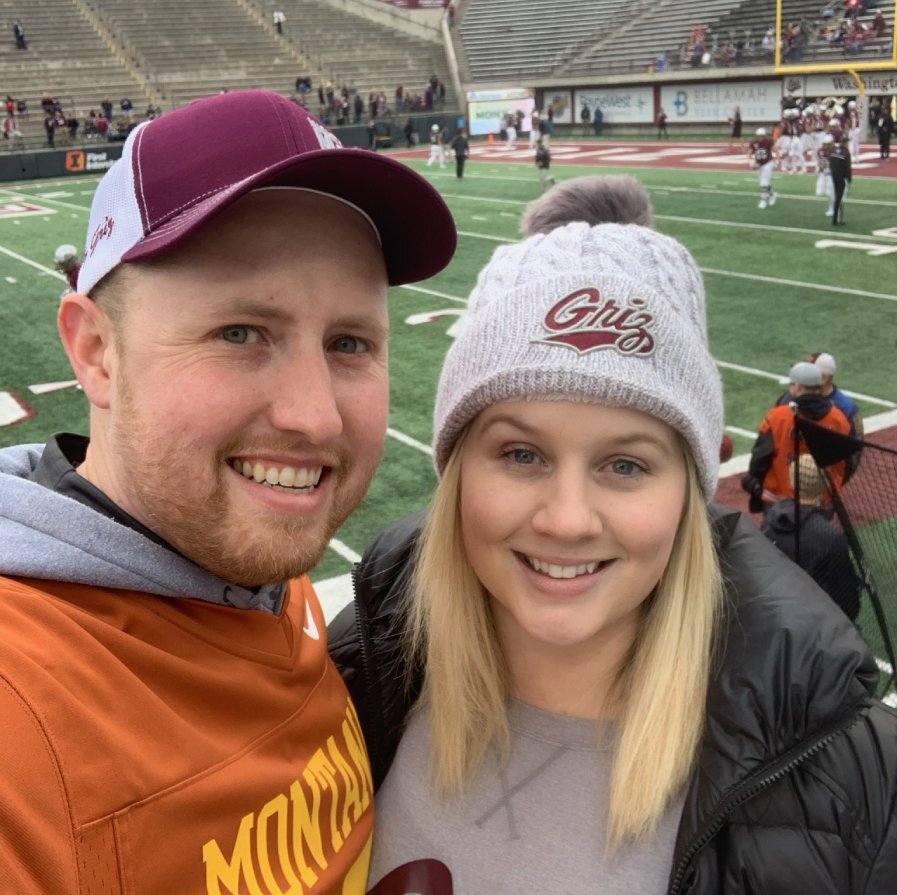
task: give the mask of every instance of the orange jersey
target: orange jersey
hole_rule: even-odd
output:
[[[19,895],[182,895],[300,892],[315,895],[364,895],[373,818],[373,790],[369,765],[356,715],[340,676],[327,653],[325,620],[308,579],[293,581],[283,615],[75,584],[0,577],[0,805],[0,890]]]
[[[760,434],[769,433],[772,438],[774,449],[771,464],[763,480],[764,498],[772,501],[787,498],[794,498],[794,491],[790,476],[791,465],[798,454],[809,453],[803,438],[795,452],[795,438],[794,411],[787,403],[774,408],[766,415],[759,428]],[[833,405],[824,416],[812,421],[819,425],[844,435],[850,435],[850,425],[843,413]],[[827,472],[836,488],[840,487],[844,479],[845,467],[844,461],[827,468]]]

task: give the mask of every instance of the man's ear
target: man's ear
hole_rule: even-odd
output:
[[[108,409],[112,395],[112,377],[115,361],[114,328],[106,313],[89,296],[79,293],[69,293],[62,297],[57,319],[60,337],[78,381],[91,404],[102,409]]]

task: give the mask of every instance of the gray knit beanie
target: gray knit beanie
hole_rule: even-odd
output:
[[[722,385],[708,346],[703,281],[688,250],[671,238],[641,226],[576,222],[498,249],[478,277],[461,330],[444,363],[437,392],[434,419],[435,465],[441,475],[460,433],[486,406],[520,398],[589,402],[641,410],[669,424],[688,441],[707,500],[716,492],[723,427]]]

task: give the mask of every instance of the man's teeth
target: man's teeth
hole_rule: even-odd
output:
[[[564,566],[548,563],[532,557],[527,556],[526,561],[533,569],[547,575],[552,578],[563,579],[570,579],[581,575],[594,573],[601,563],[596,561],[578,565]]]
[[[310,468],[286,466],[284,467],[266,466],[260,462],[251,463],[245,460],[233,460],[230,465],[245,477],[272,487],[288,488],[294,490],[310,490],[317,486],[322,473],[322,467]]]

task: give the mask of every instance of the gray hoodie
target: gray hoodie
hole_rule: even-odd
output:
[[[277,614],[282,610],[286,585],[278,583],[252,590],[225,581],[207,572],[183,556],[152,541],[136,531],[102,515],[89,507],[29,479],[40,458],[44,446],[32,444],[0,449],[0,575],[45,579],[150,593],[166,597],[186,597],[240,608],[265,610]]]

